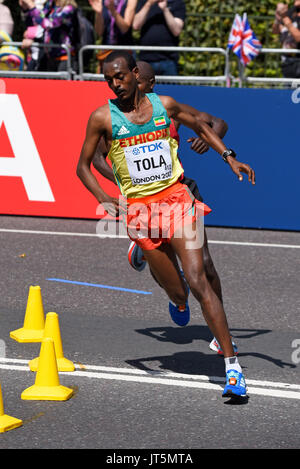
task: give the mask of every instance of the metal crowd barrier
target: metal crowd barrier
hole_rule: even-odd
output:
[[[0,70],[0,77],[15,78],[51,78],[68,80],[72,79],[73,72],[71,62],[71,55],[70,50],[68,46],[64,44],[50,44],[38,43],[34,42],[31,46],[32,47],[42,48],[46,49],[51,48],[58,48],[66,50],[67,60],[67,71],[48,72],[38,71],[28,71],[24,70],[18,71]],[[21,48],[23,42],[1,42],[0,46],[15,46]]]
[[[172,52],[217,53],[223,55],[225,59],[224,75],[215,76],[170,76],[160,75],[156,76],[156,82],[161,83],[198,84],[220,84],[229,88],[232,82],[238,81],[240,88],[247,84],[286,85],[299,86],[300,79],[294,78],[270,77],[262,77],[246,76],[244,67],[239,63],[239,78],[237,79],[230,74],[230,53],[229,49],[206,47],[176,47],[142,46],[129,46],[91,45],[85,46],[80,49],[78,55],[78,72],[72,69],[71,54],[69,47],[64,44],[47,44],[34,42],[31,47],[44,48],[60,48],[66,50],[67,60],[67,70],[54,72],[38,71],[30,71],[24,70],[20,71],[0,70],[0,77],[23,78],[33,78],[58,79],[69,80],[73,79],[83,81],[87,80],[96,81],[104,81],[104,74],[84,72],[84,55],[87,51],[110,50],[155,51]],[[296,54],[300,56],[300,49],[284,49],[280,48],[274,49],[266,48],[262,48],[260,53],[269,54]],[[3,42],[0,46],[12,46],[21,47],[23,42]]]
[[[156,75],[156,81],[162,83],[188,83],[192,84],[209,83],[209,84],[216,83],[221,83],[228,87],[230,86],[229,65],[229,51],[222,48],[202,47],[170,47],[148,46],[121,46],[99,45],[90,45],[84,46],[79,50],[78,61],[79,59],[79,72],[75,79],[82,80],[95,80],[104,81],[104,74],[88,73],[84,73],[84,58],[83,56],[86,51],[93,50],[93,51],[100,50],[118,50],[147,51],[179,52],[212,53],[219,53],[225,57],[225,65],[224,74],[219,76],[174,76]]]
[[[272,85],[282,85],[286,84],[289,85],[293,85],[300,81],[300,79],[294,78],[272,77],[261,77],[245,76],[245,67],[241,66],[239,68],[239,78],[241,86],[245,84],[249,84],[256,83]],[[262,48],[259,53],[272,54],[281,54],[279,55],[288,54],[298,54],[300,58],[300,49],[293,49],[273,48],[275,49],[267,48]]]

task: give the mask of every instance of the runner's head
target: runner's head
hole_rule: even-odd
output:
[[[119,50],[121,51],[116,50],[109,54],[105,59],[103,65],[103,71],[105,79],[112,90],[121,101],[126,101],[134,95],[138,86],[137,77],[138,79],[138,70],[135,59],[132,55],[125,51]]]
[[[153,69],[151,65],[148,63],[144,61],[139,61],[137,62],[138,72],[139,70],[138,77],[138,85],[140,90],[144,93],[149,93],[153,92],[153,89],[155,85],[155,74]]]

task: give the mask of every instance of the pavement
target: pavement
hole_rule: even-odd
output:
[[[224,360],[208,348],[211,336],[196,300],[190,295],[191,320],[188,326],[181,328],[172,323],[168,311],[168,298],[151,277],[148,267],[142,272],[135,272],[127,262],[128,238],[101,238],[96,236],[96,221],[6,216],[1,216],[0,233],[1,274],[0,279],[0,379],[5,413],[23,420],[23,426],[0,434],[0,449],[103,449],[115,456],[122,450],[192,451],[201,449],[264,448],[299,449],[300,351],[299,289],[300,233],[290,232],[220,228],[207,227],[210,251],[222,283],[225,309],[232,335],[239,348],[239,358],[249,387],[249,399],[237,405],[221,396],[224,383]],[[10,338],[10,331],[22,328],[30,285],[40,285],[45,313],[56,312],[59,316],[64,355],[75,363],[76,371],[59,374],[60,383],[73,389],[75,396],[64,402],[21,400],[21,392],[35,383],[35,373],[29,370],[28,361],[40,355],[40,343],[21,344]]]

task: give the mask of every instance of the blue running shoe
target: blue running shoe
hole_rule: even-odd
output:
[[[129,247],[128,252],[128,260],[130,264],[135,270],[140,271],[144,270],[144,269],[146,265],[146,261],[144,258],[142,249],[133,241],[132,241]]]
[[[189,306],[187,301],[186,304],[181,306],[175,305],[171,302],[169,302],[169,310],[172,320],[178,325],[182,327],[187,325],[190,319],[190,311]]]
[[[187,301],[185,305],[178,306],[171,302],[169,302],[169,309],[170,315],[173,321],[174,322],[178,325],[182,327],[187,325],[190,319],[190,311],[189,306]],[[180,274],[184,280],[186,284],[189,295],[189,288],[187,283],[185,279],[183,271],[180,268]]]
[[[246,397],[247,395],[247,391],[245,379],[243,374],[233,369],[231,369],[227,371],[226,376],[226,385],[223,392],[222,397]]]

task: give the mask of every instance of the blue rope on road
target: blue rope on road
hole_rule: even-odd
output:
[[[152,294],[152,292],[143,291],[118,287],[106,285],[88,283],[84,282],[74,281],[62,279],[52,278],[47,278],[46,280],[50,281],[54,281],[64,283],[66,283],[78,285],[95,287],[113,290],[123,291],[131,293],[141,294],[148,295]]]

